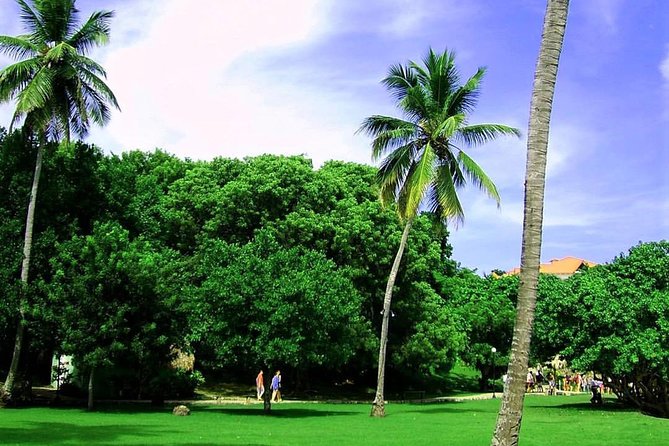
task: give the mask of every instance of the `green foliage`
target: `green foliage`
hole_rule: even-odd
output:
[[[110,32],[109,23],[114,14],[110,11],[94,12],[84,24],[79,23],[78,11],[73,0],[39,0],[30,3],[20,0],[21,17],[26,29],[26,34],[14,37],[0,35],[0,52],[20,61],[0,69],[0,103],[12,100],[16,101],[13,124],[25,118],[25,126],[52,141],[69,140],[71,132],[81,137],[87,134],[91,122],[102,125],[110,119],[110,106],[118,108],[115,96],[103,80],[106,76],[104,69],[85,55],[94,47],[107,43]]]
[[[453,367],[459,354],[465,348],[466,336],[461,329],[462,320],[427,283],[414,283],[412,294],[419,307],[417,312],[409,314],[409,318],[415,322],[415,326],[407,340],[401,345],[393,359],[396,366],[410,375],[414,375],[414,379],[418,381],[445,376]],[[406,309],[406,305],[396,305],[398,312]]]
[[[197,344],[212,351],[218,366],[236,366],[251,370],[258,364],[285,365],[307,369],[314,366],[338,367],[345,363],[356,351],[368,328],[360,315],[361,299],[350,280],[333,263],[317,252],[296,248],[281,250],[270,237],[260,236],[242,247],[212,240],[198,255],[200,271],[204,279],[194,293],[192,326]]]
[[[460,319],[463,333],[466,338],[461,356],[464,362],[480,371],[481,377],[479,384],[480,390],[487,390],[489,379],[496,379],[503,374],[508,362],[512,339],[518,281],[517,276],[487,277],[483,278],[468,270],[460,270],[457,275],[442,281],[442,288],[446,301]],[[496,353],[491,352],[494,346]]]
[[[374,115],[364,120],[359,130],[373,137],[372,148],[372,158],[382,161],[376,177],[381,189],[381,197],[384,204],[396,203],[401,217],[406,221],[417,214],[421,204],[426,199],[427,209],[441,219],[463,220],[464,212],[456,192],[469,181],[499,203],[500,198],[496,187],[481,168],[465,153],[464,149],[484,144],[504,135],[521,135],[517,129],[498,124],[485,124],[471,125],[466,121],[476,105],[485,68],[479,68],[475,74],[462,85],[455,64],[455,54],[451,52],[435,53],[431,48],[420,64],[411,61],[406,65],[393,65],[383,82],[396,100],[403,118]]]
[[[198,370],[189,371],[178,369],[161,369],[150,381],[148,387],[148,392],[152,397],[165,398],[189,398],[193,396],[196,388],[204,383],[204,377]]]
[[[539,334],[552,342],[577,370],[596,370],[606,377],[606,383],[625,401],[639,406],[643,410],[668,418],[667,389],[669,373],[669,241],[641,243],[631,249],[627,255],[620,255],[609,264],[595,267],[574,276],[568,280],[569,290],[559,298],[540,301],[538,311],[542,316],[538,321]]]
[[[93,222],[102,212],[101,205],[105,200],[99,191],[96,175],[97,165],[103,155],[97,148],[79,143],[68,145],[49,144],[46,148],[48,155],[44,162],[43,173],[50,180],[42,182],[36,212],[36,222],[33,235],[33,252],[31,258],[30,280],[34,283],[24,287],[19,284],[22,254],[22,244],[25,221],[25,204],[28,198],[33,172],[36,148],[19,130],[0,139],[0,196],[5,197],[0,202],[0,255],[5,261],[0,264],[0,310],[0,369],[13,345],[13,339],[18,322],[18,304],[21,290],[25,287],[23,304],[28,326],[32,334],[30,349],[23,353],[29,365],[31,357],[44,355],[44,351],[53,348],[53,327],[45,318],[45,311],[49,306],[44,293],[37,283],[50,280],[52,273],[49,261],[55,254],[57,242],[69,240],[73,234],[89,232]]]
[[[169,361],[171,346],[183,344],[183,318],[173,295],[162,295],[163,283],[168,278],[176,260],[169,251],[158,251],[142,239],[130,240],[129,232],[114,222],[96,224],[91,235],[74,237],[69,241],[58,245],[58,253],[52,261],[54,272],[53,280],[45,286],[48,290],[52,321],[57,324],[60,343],[59,351],[75,355],[77,366],[84,369],[115,365],[121,362],[133,362],[147,374]]]
[[[165,362],[166,346],[171,343],[195,350],[199,368],[242,374],[255,369],[260,362],[272,362],[304,374],[325,372],[332,380],[371,376],[378,342],[374,334],[381,322],[382,289],[402,230],[393,212],[379,205],[372,167],[332,160],[316,171],[303,157],[266,156],[241,160],[216,159],[210,162],[182,160],[160,151],[104,156],[95,148],[78,145],[51,148],[44,167],[51,181],[45,184],[36,230],[33,274],[39,285],[30,291],[30,320],[35,350],[81,349],[80,366],[109,363],[134,372],[143,387]],[[421,301],[436,290],[435,274],[448,275],[451,268],[447,232],[435,233],[430,217],[417,217],[396,286],[397,314],[390,353],[396,356],[394,371],[408,379],[422,379],[431,370],[443,374],[452,360],[452,349],[441,342],[454,333],[430,329],[431,322],[447,318],[447,308],[428,299],[435,315]],[[15,199],[0,205],[2,247],[10,260],[0,271],[8,280],[1,288],[7,295],[0,309],[3,336],[11,341],[18,291],[12,287],[19,270],[23,205],[30,183],[32,148],[21,149],[18,137],[0,147],[0,188]]]

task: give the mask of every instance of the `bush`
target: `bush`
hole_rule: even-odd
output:
[[[161,371],[157,376],[150,380],[149,385],[149,391],[153,401],[157,402],[166,398],[188,398],[193,396],[196,388],[205,382],[203,376],[198,370],[188,371],[177,369],[167,369]]]

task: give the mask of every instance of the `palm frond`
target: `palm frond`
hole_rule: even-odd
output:
[[[458,224],[464,222],[464,211],[458,197],[454,179],[448,166],[442,165],[436,168],[433,186],[434,193],[429,204],[430,208],[435,211],[438,210],[441,212],[440,217],[444,219],[453,220]]]
[[[455,189],[460,189],[466,185],[466,178],[460,166],[460,163],[456,154],[461,150],[454,146],[448,141],[446,150],[443,152],[447,155],[439,160],[439,166],[442,166],[448,170]]]
[[[444,108],[448,114],[463,113],[471,113],[477,105],[480,92],[480,85],[486,71],[486,67],[479,67],[477,71],[473,76],[469,78],[465,85],[459,87],[453,91],[444,105]]]
[[[448,139],[452,137],[452,135],[456,134],[458,130],[462,125],[466,118],[465,114],[460,113],[455,115],[448,116],[445,120],[443,120],[435,130],[433,134],[436,137],[442,139]]]
[[[458,158],[469,181],[470,181],[496,201],[498,208],[500,204],[500,197],[496,186],[479,165],[463,151],[461,149],[458,154]]]
[[[18,96],[19,92],[26,87],[36,72],[41,68],[42,64],[39,58],[31,58],[13,64],[6,67],[0,71],[0,102],[6,102]]]
[[[20,16],[26,30],[31,33],[30,40],[35,44],[44,44],[50,41],[48,34],[40,18],[24,0],[16,0],[21,10]]]
[[[425,69],[415,64],[415,69],[420,70],[421,74],[420,78],[423,85],[430,91],[430,95],[440,110],[443,109],[445,103],[450,95],[453,88],[459,84],[459,76],[454,63],[455,53],[451,51],[446,50],[442,53],[435,53],[431,48],[428,54],[423,60]]]
[[[64,42],[58,42],[46,52],[43,57],[45,64],[51,64],[54,66],[60,63],[64,59],[76,54],[75,50],[71,46]]]
[[[75,53],[71,59],[67,62],[78,70],[83,71],[87,71],[93,73],[98,76],[107,77],[106,72],[102,66],[93,60],[85,56]]]
[[[399,101],[398,105],[405,115],[414,122],[419,122],[426,119],[434,113],[436,109],[435,104],[430,94],[426,89],[419,85],[411,88],[407,90],[407,94]]]
[[[42,66],[34,75],[24,88],[18,95],[17,110],[28,113],[38,108],[43,107],[49,102],[53,88],[53,72]]]
[[[413,123],[397,118],[378,115],[374,115],[364,120],[360,127],[356,133],[363,132],[373,137],[372,148],[372,159],[377,160],[390,150],[400,147],[415,139],[416,131],[416,127]]]
[[[417,80],[415,75],[409,67],[399,64],[395,64],[390,67],[388,75],[380,82],[388,89],[395,100],[399,101],[403,99],[409,89],[417,85]]]
[[[521,132],[517,129],[509,126],[498,124],[479,124],[475,125],[470,125],[460,128],[454,136],[455,140],[463,142],[469,146],[478,146],[492,141],[501,136],[512,136],[521,137]]]
[[[108,102],[117,109],[120,110],[120,108],[116,98],[113,92],[104,81],[93,72],[86,69],[80,69],[78,72],[81,79],[88,87],[96,91],[102,101]]]
[[[420,159],[417,160],[407,176],[401,195],[404,196],[402,200],[403,204],[400,209],[403,216],[406,218],[416,215],[419,207],[423,199],[428,188],[433,181],[436,156],[431,145],[428,143],[423,147]]]
[[[87,54],[93,47],[108,43],[110,35],[110,23],[114,15],[114,11],[95,11],[89,18],[84,25],[71,36],[67,42],[81,54]]]
[[[398,193],[405,181],[416,154],[416,145],[411,143],[397,149],[382,161],[377,172],[376,180],[380,187],[382,202],[386,205],[396,199]]]
[[[29,40],[28,36],[19,36],[15,37],[9,36],[0,36],[0,52],[5,54],[14,59],[21,59],[34,56],[39,51],[38,47]]]
[[[76,9],[74,0],[42,0],[34,3],[36,11],[39,17],[47,37],[47,42],[61,42],[67,40],[67,37],[72,33],[77,22],[78,10]]]

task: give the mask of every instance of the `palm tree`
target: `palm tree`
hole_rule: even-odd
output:
[[[521,135],[517,129],[498,124],[469,124],[466,118],[476,105],[485,68],[481,68],[462,85],[454,62],[456,54],[446,51],[438,55],[431,48],[420,66],[414,62],[391,66],[387,77],[382,81],[395,98],[404,118],[399,118],[375,115],[364,120],[359,130],[373,137],[372,158],[376,161],[382,159],[377,176],[381,199],[384,204],[396,203],[400,219],[404,225],[401,241],[390,272],[384,296],[378,365],[377,389],[371,416],[384,416],[384,381],[388,327],[393,288],[412,223],[422,203],[439,219],[461,222],[465,215],[456,191],[470,181],[499,203],[500,198],[496,187],[481,168],[463,149],[480,145],[504,135]]]
[[[88,133],[90,122],[103,126],[110,118],[110,105],[119,108],[115,96],[102,79],[107,75],[102,67],[85,55],[94,47],[108,42],[110,30],[109,24],[114,12],[105,11],[95,12],[80,26],[74,0],[34,0],[31,7],[25,0],[17,0],[27,34],[14,37],[0,35],[0,51],[19,61],[2,69],[0,73],[0,102],[16,101],[16,106],[12,122],[12,126],[23,120],[24,134],[36,137],[38,145],[36,163],[26,221],[21,278],[23,284],[28,284],[35,207],[45,143],[50,142],[69,141],[71,132],[82,138]],[[25,315],[22,304],[12,360],[4,386],[5,393],[12,395],[25,333]]]
[[[553,99],[558,67],[567,20],[569,0],[548,0],[538,61],[536,66],[530,110],[526,168],[524,218],[521,261],[520,284],[518,294],[517,312],[506,384],[494,434],[491,444],[495,446],[506,446],[517,445],[520,430],[525,389],[525,385],[539,271],[542,236],[543,212],[548,138]]]

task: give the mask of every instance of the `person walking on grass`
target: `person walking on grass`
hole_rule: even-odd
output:
[[[281,394],[280,390],[281,386],[281,374],[280,370],[277,370],[271,382],[271,386],[272,394],[271,400],[274,402],[281,402]]]
[[[261,400],[263,395],[265,391],[264,385],[264,381],[263,370],[260,370],[260,371],[256,378],[257,396],[257,400]]]

